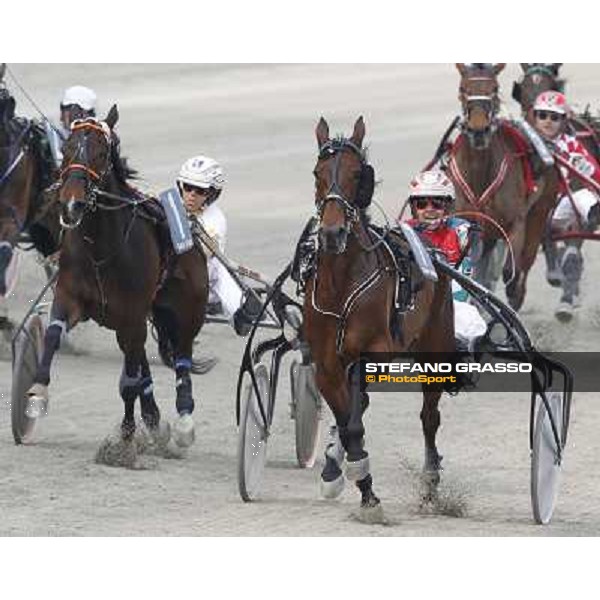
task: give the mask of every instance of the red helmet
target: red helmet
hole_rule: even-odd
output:
[[[534,111],[541,111],[554,112],[565,116],[569,110],[565,95],[556,91],[545,91],[536,98],[533,109]]]

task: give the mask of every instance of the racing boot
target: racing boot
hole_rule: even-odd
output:
[[[249,334],[255,321],[258,317],[262,308],[262,304],[258,298],[254,293],[248,292],[244,295],[240,308],[233,314],[233,324],[235,332],[240,336],[244,337]]]
[[[580,306],[580,289],[579,284],[583,269],[583,257],[579,246],[567,244],[560,263],[563,277],[562,286],[563,291],[559,305],[554,313],[557,319],[563,322],[568,322],[573,318],[574,310]]]

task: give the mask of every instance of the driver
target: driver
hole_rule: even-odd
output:
[[[472,264],[469,254],[469,244],[470,222],[450,215],[455,199],[454,185],[442,170],[430,170],[417,174],[410,185],[409,202],[413,217],[408,223],[428,244],[439,250],[451,266],[458,269],[467,276],[471,276]],[[455,335],[457,340],[457,349],[462,350],[473,351],[476,340],[487,332],[487,325],[474,305],[468,303],[468,293],[453,280],[452,284],[454,303]]]
[[[192,225],[194,220],[199,221],[207,232],[216,243],[220,251],[224,253],[227,230],[227,223],[225,215],[216,203],[222,192],[225,182],[223,169],[215,160],[206,156],[199,155],[188,159],[182,166],[175,181]],[[209,303],[208,312],[213,314],[221,312],[230,319],[237,334],[243,336],[248,334],[261,307],[253,294],[245,295],[220,260],[205,247],[208,260],[209,290]]]

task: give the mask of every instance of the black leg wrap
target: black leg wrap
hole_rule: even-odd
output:
[[[45,385],[49,385],[50,379],[50,367],[54,355],[59,348],[63,329],[59,324],[53,324],[48,327],[45,337],[44,344],[44,350],[42,358],[36,377],[35,382]]]
[[[331,482],[336,480],[342,475],[342,471],[340,467],[336,461],[332,457],[326,456],[325,466],[322,471],[321,476],[322,480],[326,482]]]
[[[177,369],[176,374],[176,392],[177,390],[176,408],[179,415],[188,414],[192,414],[195,406],[192,394],[192,384],[190,375],[188,369]]]

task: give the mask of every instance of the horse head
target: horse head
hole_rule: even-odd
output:
[[[564,79],[559,78],[559,70],[563,63],[520,63],[523,73],[523,79],[519,82],[513,83],[513,89],[512,96],[521,106],[523,114],[527,116],[539,94],[543,92],[552,90],[562,92],[564,91]]]
[[[368,207],[371,201],[374,189],[374,171],[367,161],[362,145],[365,134],[364,118],[358,117],[351,138],[338,137],[330,140],[328,123],[321,117],[316,129],[316,134],[319,152],[318,159],[314,170],[315,182],[315,199],[319,222],[319,240],[320,248],[324,253],[342,254],[346,249],[348,237],[354,225],[360,219],[360,212]]]
[[[63,148],[63,162],[61,168],[59,198],[61,205],[61,224],[68,229],[76,228],[81,222],[86,211],[95,209],[97,189],[101,189],[112,169],[112,158],[113,130],[118,120],[118,110],[114,104],[104,121],[91,117],[75,120],[71,125],[71,133]]]
[[[498,74],[506,67],[505,63],[494,64],[488,63],[457,63],[456,65],[461,77],[459,91],[459,99],[462,105],[463,117],[463,128],[466,132],[472,145],[477,148],[486,148],[493,133],[496,117],[500,108]]]

